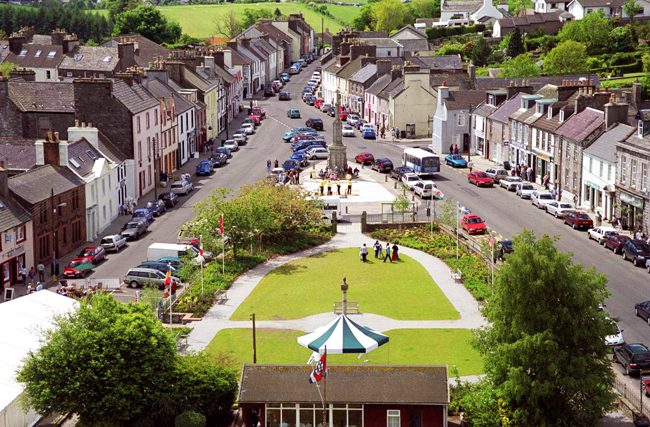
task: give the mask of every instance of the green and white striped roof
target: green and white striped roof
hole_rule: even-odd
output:
[[[298,337],[298,343],[312,350],[322,354],[327,347],[327,353],[334,354],[352,354],[367,353],[389,342],[389,337],[383,334],[377,332],[367,327],[361,326],[352,321],[346,316],[342,314],[331,323],[316,330],[304,336]]]

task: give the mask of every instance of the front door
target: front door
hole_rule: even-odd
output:
[[[467,134],[463,134],[463,147],[462,152],[469,152],[470,148],[469,143],[469,135]]]
[[[418,410],[411,410],[409,416],[409,427],[421,427],[422,425],[422,412]]]

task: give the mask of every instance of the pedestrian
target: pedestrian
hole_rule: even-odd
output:
[[[532,167],[530,169],[529,167],[527,171],[528,173],[528,180],[531,182],[533,182],[534,176],[534,171]]]
[[[376,241],[373,246],[375,253],[375,258],[377,259],[379,256],[380,251],[382,246],[378,241]]]
[[[327,195],[330,196],[332,195],[332,181],[330,180],[328,180],[327,185]]]
[[[575,206],[577,207],[579,199],[578,200],[578,195],[576,195],[578,194],[574,195],[573,199],[574,205]]]
[[[337,192],[339,196],[341,195],[340,190],[341,192],[341,182],[340,177],[337,181]]]
[[[279,167],[279,163],[278,159],[275,159],[274,163],[274,167],[277,168]]]
[[[380,132],[381,138],[384,139],[385,139],[385,128],[386,127],[382,126]]]
[[[392,263],[393,262],[391,258],[391,247],[389,242],[387,242],[385,249],[385,256],[383,260],[384,264],[385,263],[387,259]]]
[[[36,276],[36,271],[34,267],[32,266],[29,271],[28,276],[29,276],[30,284],[33,284],[35,276]]]
[[[597,211],[596,218],[596,226],[601,226],[602,224],[602,216],[600,211]]]
[[[397,261],[399,258],[398,250],[399,251],[397,244],[393,244],[392,249],[392,261]]]
[[[271,169],[271,167],[272,163],[270,159],[267,159],[267,173],[270,173]]]
[[[399,139],[400,137],[400,132],[399,128],[396,128],[396,138]]]
[[[557,192],[555,188],[555,186],[551,191],[551,195],[553,200],[556,200]]]
[[[383,259],[384,257],[383,250],[383,246],[382,244],[378,242],[378,257],[379,259]]]
[[[37,281],[36,288],[37,293],[38,291],[42,291],[43,289],[43,284],[39,281],[38,283]]]
[[[322,168],[319,172],[319,174],[318,174],[321,179],[323,179],[325,175],[324,171],[323,170]]]
[[[619,222],[617,217],[615,216],[617,215],[613,215],[611,220],[611,224],[613,228],[618,229]]]
[[[459,154],[459,150],[458,145],[454,145],[454,154]]]
[[[351,195],[352,193],[352,183],[351,179],[348,179],[347,194],[347,195]]]
[[[360,256],[363,263],[364,261],[364,264],[367,260],[368,250],[365,243],[364,243],[360,249]]]
[[[23,286],[26,285],[27,281],[27,275],[28,275],[27,271],[24,266],[20,266],[20,273],[21,279]]]
[[[470,173],[472,173],[472,172],[474,165],[472,160],[471,159],[468,163],[468,168]]]
[[[638,230],[635,235],[635,239],[640,240],[644,237],[643,236],[641,230]]]
[[[348,166],[347,171],[348,174],[351,175],[352,175],[353,171],[351,166]]]
[[[453,154],[454,148],[453,144],[451,144],[449,148],[449,154]]]
[[[543,179],[542,178],[543,185],[546,190],[548,190],[548,182],[550,178],[548,175],[549,174],[544,174]]]
[[[37,265],[37,269],[39,277],[39,281],[44,282],[44,273],[45,267],[42,263],[42,262]]]
[[[396,138],[394,137],[396,137],[395,130],[393,127],[391,130],[391,138],[393,142]]]
[[[320,194],[321,196],[324,195],[324,189],[325,183],[324,179],[322,179],[320,185]]]
[[[298,185],[300,184],[300,178],[299,180],[300,175],[297,171],[294,175],[295,180],[295,184]]]

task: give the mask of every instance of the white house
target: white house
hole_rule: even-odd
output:
[[[435,112],[433,123],[432,146],[433,150],[438,153],[448,153],[450,145],[457,145],[460,152],[466,152],[470,151],[473,156],[477,148],[470,145],[470,108],[478,106],[484,99],[485,95],[485,91],[467,90],[450,91],[450,88],[444,85],[438,87],[438,91],[437,108]]]
[[[534,3],[534,12],[541,13],[554,12],[558,10],[567,10],[568,6],[570,0],[536,0]]]
[[[509,6],[500,4],[498,8],[494,6],[491,0],[473,0],[469,1],[449,0],[443,0],[441,4],[441,15],[439,21],[430,23],[434,27],[441,27],[467,25],[473,22],[480,23],[493,22],[504,17],[504,15],[501,10],[507,11]]]
[[[395,40],[391,38],[384,37],[382,38],[364,38],[363,41],[368,44],[376,46],[376,58],[398,57],[402,56],[402,46],[399,42],[399,40]]]
[[[628,17],[623,11],[622,7],[628,1],[624,0],[573,0],[568,3],[568,10],[574,17],[577,20],[583,19],[587,14],[602,11],[605,17],[610,18],[614,16],[624,17]],[[637,0],[636,4],[643,7],[643,12],[641,16],[650,16],[650,2],[643,0]]]

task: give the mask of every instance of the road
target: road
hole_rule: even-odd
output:
[[[488,225],[504,237],[512,237],[524,229],[534,230],[537,235],[547,234],[559,237],[557,245],[561,251],[574,253],[574,261],[596,269],[608,276],[611,295],[607,301],[607,310],[618,319],[627,341],[650,343],[650,327],[633,314],[634,303],[650,299],[648,288],[650,276],[644,269],[636,267],[592,241],[588,241],[586,232],[575,231],[550,215],[500,188],[478,188],[467,183],[466,171],[442,166],[441,173],[433,179],[446,197],[450,197],[482,216]],[[147,247],[154,242],[175,242],[178,227],[195,216],[191,206],[207,197],[209,193],[219,187],[236,190],[243,185],[252,183],[266,175],[266,159],[277,160],[281,163],[291,155],[290,145],[282,142],[281,137],[286,131],[302,125],[310,117],[321,117],[325,124],[324,135],[328,143],[332,141],[331,126],[333,119],[302,102],[299,96],[317,63],[313,63],[300,74],[292,76],[291,82],[285,87],[295,97],[290,101],[278,101],[276,97],[258,100],[258,105],[267,109],[267,118],[250,139],[248,144],[235,153],[227,166],[217,170],[211,177],[193,177],[196,189],[191,195],[181,198],[183,203],[158,219],[151,225],[149,233],[138,241],[130,243],[128,248],[117,254],[110,254],[107,260],[97,267],[93,277],[123,277],[129,268],[146,259]],[[409,144],[365,140],[358,137],[345,139],[349,161],[353,162],[354,156],[362,151],[370,151],[377,157],[387,157],[399,164],[403,148]],[[285,115],[289,108],[299,108],[303,119],[290,119]],[[236,120],[238,124],[246,116],[244,111]]]

